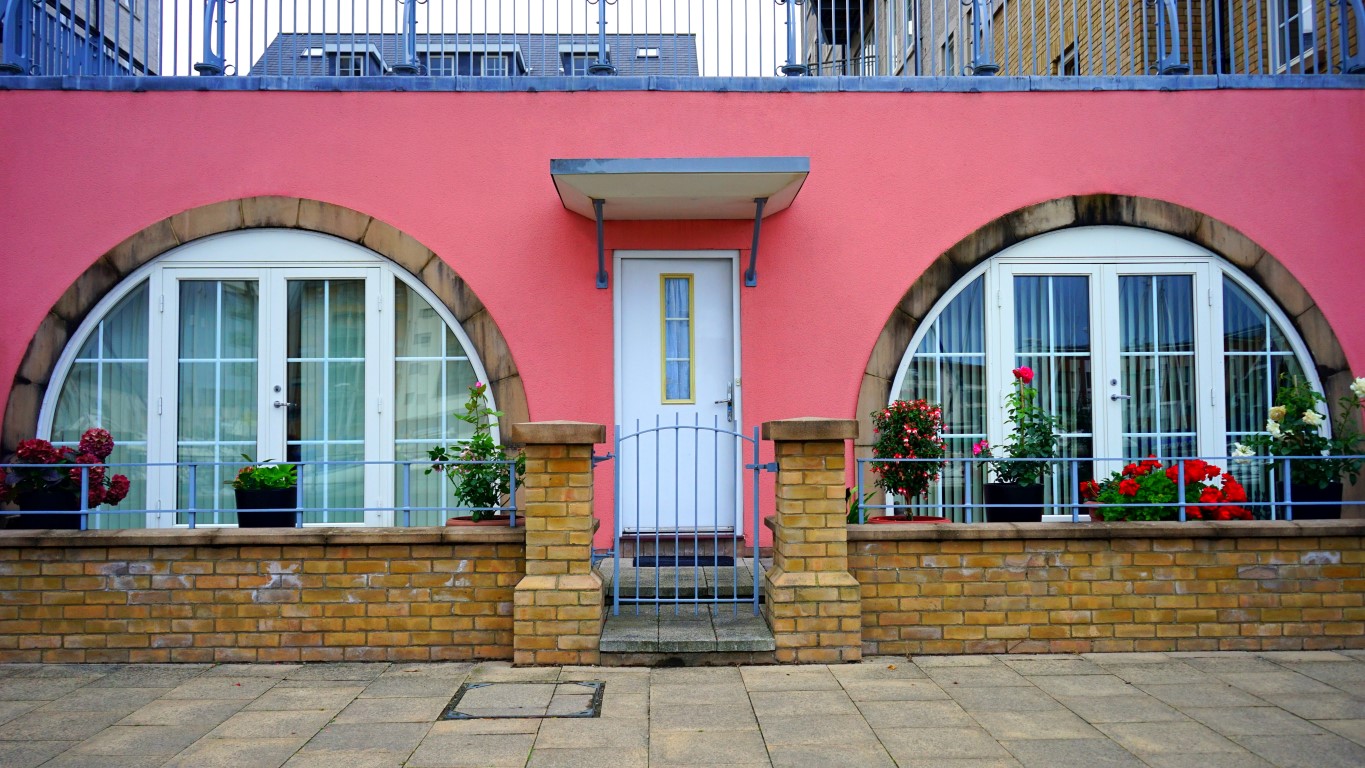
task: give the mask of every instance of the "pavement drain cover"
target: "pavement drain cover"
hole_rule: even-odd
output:
[[[600,714],[605,683],[600,681],[568,682],[476,682],[463,684],[441,715],[441,720],[530,718],[598,718]]]

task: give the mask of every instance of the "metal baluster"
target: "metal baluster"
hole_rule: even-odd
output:
[[[188,527],[193,530],[196,526],[197,490],[197,465],[191,462],[188,466],[189,470],[188,481],[188,494],[189,496],[187,514],[188,518]]]
[[[402,463],[403,473],[402,499],[403,509],[403,521],[402,525],[406,528],[411,526],[411,480],[412,462],[406,462]]]

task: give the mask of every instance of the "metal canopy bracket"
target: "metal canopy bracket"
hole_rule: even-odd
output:
[[[749,265],[744,274],[744,286],[749,287],[757,287],[756,263],[759,250],[761,222],[763,210],[767,202],[767,198],[754,198],[756,208],[755,213],[753,237]]]
[[[598,269],[596,277],[596,288],[601,289],[608,288],[608,277],[605,266],[604,229],[603,208],[605,201],[601,199],[593,199],[592,202],[595,214],[597,239],[597,247]]]

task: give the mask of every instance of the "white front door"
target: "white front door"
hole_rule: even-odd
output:
[[[617,459],[620,526],[625,531],[693,530],[735,530],[739,485],[738,444],[739,406],[737,328],[738,253],[732,252],[618,252],[616,268],[616,384],[617,420],[623,439]]]

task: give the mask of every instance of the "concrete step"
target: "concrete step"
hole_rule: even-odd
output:
[[[706,555],[717,554],[733,556],[752,555],[752,548],[746,544],[742,537],[737,539],[727,532],[706,531],[695,534],[683,531],[674,532],[623,534],[618,545],[623,557],[673,555]]]
[[[609,612],[603,630],[600,647],[603,665],[630,666],[700,666],[745,663],[772,663],[775,646],[774,638],[763,617],[753,613],[752,604],[733,605],[621,606],[619,614]]]
[[[755,588],[752,558],[741,557],[731,566],[692,565],[680,567],[635,567],[631,560],[623,558],[619,567],[620,595],[622,601],[634,603],[644,601],[686,599],[690,600],[751,599]],[[608,589],[608,601],[614,598],[612,586],[617,576],[617,567],[614,559],[608,558],[597,563],[597,569]]]

